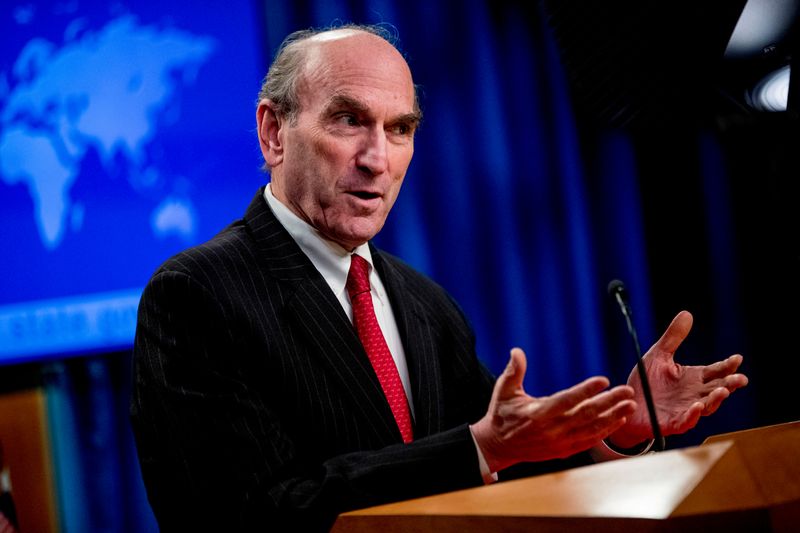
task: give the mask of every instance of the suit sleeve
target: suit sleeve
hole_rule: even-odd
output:
[[[141,300],[134,352],[134,390],[130,412],[148,496],[162,530],[326,530],[341,511],[478,485],[482,482],[467,424],[410,443],[334,456],[316,465],[299,461],[295,446],[269,401],[237,358],[237,351],[244,349],[232,318],[209,291],[184,273],[162,271],[150,281]]]

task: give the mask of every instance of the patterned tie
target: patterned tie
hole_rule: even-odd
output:
[[[404,442],[409,443],[414,439],[408,402],[398,371],[379,325],[374,311],[368,274],[370,264],[363,258],[354,254],[351,257],[351,264],[347,279],[346,286],[353,308],[354,324],[369,359],[375,371],[401,433]]]

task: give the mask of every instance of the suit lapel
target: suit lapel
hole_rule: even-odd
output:
[[[284,289],[285,310],[292,322],[302,334],[301,338],[310,348],[309,352],[317,356],[339,382],[344,392],[352,397],[354,409],[362,414],[369,423],[363,426],[372,428],[388,444],[402,441],[399,431],[376,375],[368,359],[356,332],[337,299],[326,282],[289,234],[278,221],[264,200],[262,187],[245,214],[245,220],[257,245],[260,261],[269,276],[280,281]]]
[[[419,293],[414,283],[404,277],[402,273],[377,249],[371,247],[375,266],[386,288],[397,323],[405,351],[410,377],[415,415],[415,437],[422,437],[440,432],[443,411],[442,379],[439,359],[437,355],[438,335],[424,303],[425,295]]]

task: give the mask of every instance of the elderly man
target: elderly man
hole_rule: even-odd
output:
[[[272,182],[258,193],[243,216],[210,241],[171,258],[154,275],[142,296],[135,348],[135,381],[132,416],[147,493],[162,529],[326,529],[343,510],[493,482],[500,471],[519,463],[531,464],[529,473],[587,462],[587,449],[596,457],[614,456],[605,443],[628,449],[651,438],[646,411],[638,397],[638,380],[607,390],[609,380],[597,376],[548,397],[532,398],[521,388],[527,362],[521,349],[512,350],[508,366],[494,383],[475,355],[472,333],[462,312],[440,286],[368,243],[380,230],[396,199],[412,155],[420,114],[411,73],[401,54],[375,28],[348,26],[332,30],[300,32],[287,37],[264,82],[257,111],[258,138]],[[671,358],[691,327],[691,315],[682,312],[646,356],[664,434],[680,433],[694,426],[701,415],[714,412],[731,391],[746,384],[737,355],[707,367],[680,367]]]

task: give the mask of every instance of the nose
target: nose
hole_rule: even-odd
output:
[[[371,128],[365,138],[357,156],[356,162],[358,169],[372,176],[380,175],[388,170],[388,160],[386,132],[381,128]]]

